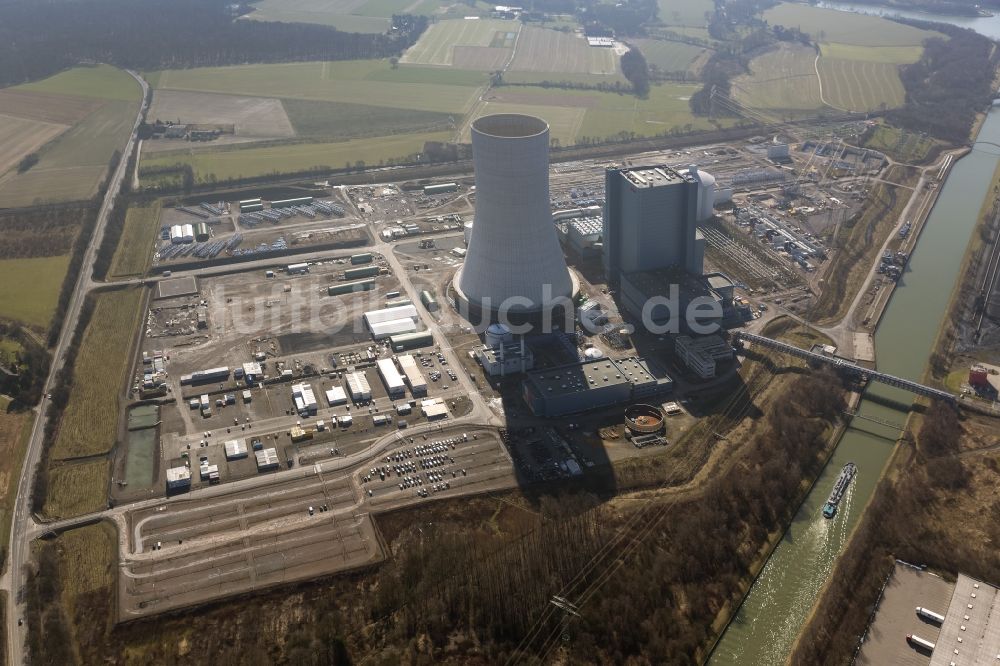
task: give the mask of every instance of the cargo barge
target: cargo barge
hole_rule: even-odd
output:
[[[848,462],[844,467],[836,481],[829,497],[823,508],[823,517],[830,519],[836,515],[839,503],[855,475],[857,471],[856,465],[852,462]]]

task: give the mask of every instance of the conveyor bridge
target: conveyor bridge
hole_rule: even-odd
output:
[[[956,396],[950,393],[909,380],[873,370],[842,359],[812,352],[766,337],[744,332],[735,332],[735,338],[756,344],[809,361],[826,364],[855,375],[865,380],[874,381],[905,390],[918,395],[952,402],[956,401]]]

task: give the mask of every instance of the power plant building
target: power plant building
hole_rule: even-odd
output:
[[[473,122],[471,131],[476,191],[475,223],[471,230],[465,263],[456,274],[454,284],[459,305],[474,323],[498,320],[502,311],[512,320],[530,321],[542,318],[545,312],[564,306],[575,290],[574,281],[566,265],[553,222],[549,192],[549,127],[545,121],[531,116],[516,114],[498,114],[482,117]]]
[[[529,372],[522,386],[522,396],[533,413],[540,417],[556,417],[568,414],[604,408],[646,398],[672,390],[674,381],[663,373],[656,371],[642,358],[632,357],[623,359],[597,359]]]

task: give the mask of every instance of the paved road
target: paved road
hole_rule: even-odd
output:
[[[28,628],[18,625],[18,619],[24,617],[23,587],[26,581],[24,568],[29,559],[31,535],[35,533],[36,523],[31,511],[30,500],[38,465],[41,459],[44,427],[50,403],[44,397],[38,408],[19,479],[11,526],[9,557],[6,574],[0,579],[0,588],[8,594],[7,621],[7,642],[10,664],[19,665],[25,662],[24,645]],[[130,137],[109,183],[90,242],[87,248],[57,343],[53,351],[51,367],[42,394],[47,395],[52,389],[55,376],[64,363],[66,350],[75,331],[86,293],[93,287],[92,276],[93,266],[114,201],[126,176],[128,157],[134,148],[136,131],[145,114],[148,85],[136,72],[128,71],[142,87],[142,100]]]

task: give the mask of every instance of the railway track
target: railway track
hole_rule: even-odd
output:
[[[987,265],[987,269],[979,289],[982,305],[977,318],[975,332],[977,339],[980,334],[985,317],[988,310],[991,296],[996,292],[1000,275],[1000,235],[994,239],[993,247]],[[994,215],[994,227],[1000,220],[1000,207],[996,207]]]

